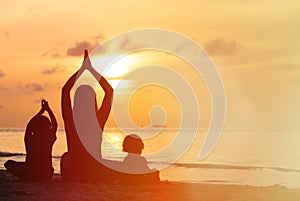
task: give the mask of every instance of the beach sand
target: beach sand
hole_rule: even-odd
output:
[[[178,200],[182,201],[186,200],[191,201],[220,201],[227,200],[233,201],[237,200],[246,201],[275,201],[279,200],[284,201],[300,201],[300,189],[289,189],[281,186],[261,187],[242,186],[238,185],[214,184],[206,184],[200,183],[196,184],[190,183],[170,182],[164,181],[157,185],[126,185],[118,184],[88,183],[63,182],[58,174],[54,175],[52,182],[22,182],[20,181],[5,170],[0,170],[0,201],[7,201],[11,200],[15,201],[19,200],[26,201],[53,201],[57,200],[68,201],[74,201],[78,200],[83,201],[95,201],[93,200],[110,201],[120,200],[129,201],[134,201],[138,200],[145,201],[149,200],[160,201]]]

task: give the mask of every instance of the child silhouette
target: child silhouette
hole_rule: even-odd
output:
[[[141,156],[142,151],[144,148],[144,144],[142,140],[138,135],[134,134],[130,134],[125,137],[123,143],[123,151],[127,152],[128,154],[124,159],[122,163],[122,170],[127,173],[136,174],[147,173],[152,171],[148,166],[147,161],[145,157]]]
[[[25,162],[17,162],[12,160],[8,160],[4,165],[7,170],[8,171],[22,180],[33,181],[39,181],[44,180],[48,181],[52,178],[54,170],[52,166],[52,147],[56,139],[57,122],[55,117],[52,111],[49,106],[47,101],[42,100],[41,105],[41,110],[31,119],[27,125],[24,138],[26,151],[26,157]],[[50,121],[46,116],[42,115],[46,111],[49,113]]]

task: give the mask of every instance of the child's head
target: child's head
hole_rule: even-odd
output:
[[[45,133],[49,132],[49,131],[51,127],[51,123],[50,121],[46,116],[42,115],[39,115],[35,116],[35,117],[31,119],[30,124],[31,131],[36,134]]]
[[[137,154],[141,154],[143,149],[144,149],[144,144],[142,140],[138,135],[134,134],[131,134],[126,136],[123,142],[123,151],[130,153]]]

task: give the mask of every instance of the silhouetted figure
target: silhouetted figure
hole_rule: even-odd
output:
[[[70,77],[63,87],[62,92],[62,112],[67,140],[68,152],[64,153],[61,159],[61,176],[64,181],[76,181],[99,182],[110,182],[131,183],[132,180],[139,183],[143,183],[155,181],[159,181],[159,173],[157,172],[148,174],[134,175],[111,169],[109,164],[118,166],[123,164],[119,162],[102,159],[101,149],[102,137],[102,133],[110,112],[112,104],[113,93],[113,89],[104,77],[101,76],[91,65],[87,50],[85,50],[84,59],[81,69],[80,69]],[[84,71],[84,70],[88,70],[98,81],[105,93],[100,109],[97,106],[96,95],[94,89],[87,85],[81,85],[76,91],[74,97],[74,105],[72,110],[70,92],[77,80]],[[109,166],[102,165],[104,164]]]
[[[134,174],[138,174],[150,172],[152,171],[148,166],[147,161],[145,157],[141,156],[142,151],[144,148],[144,144],[142,140],[138,135],[134,134],[130,134],[125,137],[123,143],[123,151],[127,152],[128,154],[124,159],[122,163],[122,168],[125,172]]]
[[[150,169],[147,163],[147,161],[145,157],[141,156],[142,151],[144,148],[144,144],[142,140],[138,135],[134,134],[130,134],[125,137],[123,141],[123,151],[127,152],[128,154],[120,164],[120,170],[124,173],[120,174],[120,175],[118,179],[119,183],[130,184],[152,184],[160,182],[159,173],[159,171],[155,169]]]
[[[25,162],[18,162],[11,160],[7,161],[4,165],[8,171],[22,180],[32,181],[51,180],[54,170],[52,166],[52,147],[56,139],[57,123],[56,119],[53,113],[48,104],[45,100],[42,100],[41,110],[31,119],[27,125],[24,139],[25,143],[26,153],[26,157]],[[49,113],[50,121],[46,116],[42,115],[46,111]]]
[[[94,180],[105,180],[110,179],[106,171],[110,171],[110,169],[103,166],[87,152],[77,132],[84,132],[89,138],[87,146],[93,146],[91,147],[98,159],[102,159],[101,150],[102,134],[106,122],[110,113],[113,95],[113,89],[104,77],[98,74],[91,66],[87,50],[85,50],[84,60],[82,68],[72,75],[65,84],[62,90],[62,114],[64,122],[67,139],[68,152],[63,155],[61,161],[61,175],[64,180],[89,181]],[[85,69],[90,71],[98,81],[105,93],[101,107],[97,108],[96,96],[94,91],[89,85],[82,85],[75,91],[74,105],[73,110],[71,105],[70,92],[74,85],[76,80]],[[75,123],[80,126],[75,127]]]

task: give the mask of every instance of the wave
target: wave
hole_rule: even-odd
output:
[[[0,157],[5,157],[20,156],[24,156],[27,154],[21,153],[17,153],[3,152],[0,151]]]
[[[186,168],[193,168],[212,169],[222,169],[241,170],[259,170],[257,171],[266,170],[270,170],[284,172],[300,172],[300,169],[283,168],[279,167],[273,167],[255,166],[246,166],[236,165],[218,164],[202,164],[180,163],[173,163],[172,166]]]
[[[59,155],[52,155],[52,158],[59,159],[62,157]]]
[[[7,157],[22,156],[26,156],[26,154],[24,153],[17,153],[5,152],[1,152],[0,150],[0,157]],[[52,158],[59,159],[62,157],[59,155],[53,155]]]
[[[0,133],[8,133],[6,132],[11,133],[20,132],[24,133],[25,132],[25,128],[0,128]],[[62,128],[58,128],[57,130],[57,134],[58,133],[66,131]]]
[[[0,133],[2,132],[6,133],[4,132],[25,132],[25,129],[23,128],[0,128]]]
[[[270,171],[291,172],[300,172],[300,169],[285,168],[279,167],[272,167],[260,166],[240,165],[219,164],[213,164],[207,163],[203,164],[199,163],[175,163],[171,164],[167,163],[169,165],[174,167],[185,168],[190,169],[188,168],[197,169],[208,169],[237,170],[243,170],[248,171],[246,170],[259,171],[264,171],[268,170]],[[26,154],[25,153],[21,153],[1,152],[0,150],[0,157],[7,157],[22,156],[26,156]],[[115,157],[113,158],[107,158],[110,160],[118,160],[118,161],[123,159],[123,157]],[[53,155],[52,158],[56,159],[60,159],[62,157],[59,155]],[[165,163],[163,162],[155,161],[151,161],[150,164],[152,163],[154,164]]]

